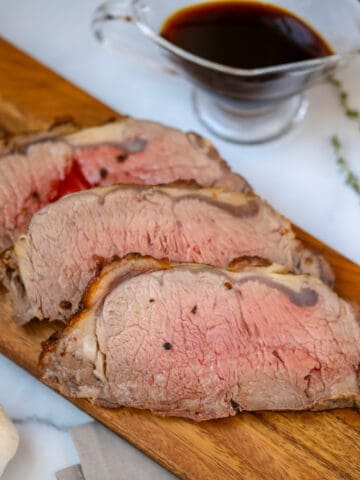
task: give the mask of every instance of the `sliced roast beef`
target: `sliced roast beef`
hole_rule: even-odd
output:
[[[57,198],[57,185],[65,180],[72,170],[72,156],[71,147],[63,142],[45,142],[28,148],[26,156],[22,154],[13,154],[0,158],[0,251],[10,246],[25,229],[32,215],[45,205]]]
[[[111,259],[114,255],[121,256],[133,252],[171,260],[226,265],[233,259],[240,256],[259,256],[284,265],[296,272],[308,272],[331,281],[332,271],[323,258],[308,250],[296,239],[289,223],[266,203],[254,194],[230,193],[217,188],[204,189],[194,186],[175,186],[147,187],[134,185],[97,188],[69,195],[45,207],[32,218],[27,233],[16,242],[13,254],[3,256],[5,276],[17,317],[21,321],[26,321],[35,316],[39,318],[64,319],[76,310],[84,288],[95,272],[99,261]]]
[[[45,205],[71,192],[83,190],[95,185],[107,186],[116,183],[153,184],[167,183],[177,180],[194,180],[199,184],[205,186],[220,185],[228,189],[238,191],[246,191],[250,188],[244,179],[231,171],[210,142],[193,133],[185,134],[176,129],[166,127],[155,123],[130,119],[125,119],[101,127],[91,128],[57,139],[38,141],[32,145],[20,142],[17,146],[18,152],[7,155],[0,158],[0,251],[10,246],[21,232],[23,233],[32,215]]]
[[[274,265],[263,267],[234,265],[227,269],[196,264],[174,264],[149,258],[131,256],[106,266],[90,284],[83,300],[84,309],[73,317],[65,329],[47,342],[41,360],[44,370],[43,379],[69,396],[88,398],[98,404],[111,407],[127,406],[151,410],[156,414],[188,417],[198,421],[235,415],[240,411],[321,409],[360,406],[360,327],[358,314],[350,304],[340,298],[320,280],[310,276],[285,274],[282,267]]]
[[[117,183],[143,184],[147,185],[169,183],[178,180],[195,180],[200,186],[220,186],[229,190],[245,192],[250,190],[250,186],[242,176],[233,173],[211,142],[193,132],[184,133],[179,130],[151,122],[136,120],[128,118],[119,122],[112,123],[102,127],[84,130],[67,137],[67,141],[73,146],[75,157],[86,179],[92,184],[110,185]]]

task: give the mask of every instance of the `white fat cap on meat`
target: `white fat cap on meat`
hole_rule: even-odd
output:
[[[17,430],[13,424],[6,415],[6,414],[2,406],[0,406],[0,478],[9,462],[14,456],[18,447],[19,439]]]

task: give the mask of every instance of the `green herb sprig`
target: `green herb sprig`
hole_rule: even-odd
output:
[[[360,111],[357,109],[352,107],[349,102],[349,94],[344,88],[342,83],[339,79],[332,75],[328,77],[329,82],[334,86],[338,93],[340,102],[346,116],[350,119],[356,121],[360,124]]]
[[[360,197],[360,183],[359,179],[356,175],[351,169],[348,163],[344,157],[342,153],[342,145],[338,136],[334,134],[331,138],[331,143],[333,147],[336,158],[336,161],[340,169],[344,173],[346,184],[349,185]]]

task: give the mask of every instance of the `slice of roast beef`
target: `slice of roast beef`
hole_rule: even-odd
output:
[[[310,273],[331,281],[333,272],[323,258],[306,249],[295,237],[289,222],[256,195],[226,192],[218,188],[203,189],[195,186],[165,186],[153,187],[117,185],[105,188],[100,187],[66,196],[56,202],[45,207],[32,218],[27,233],[18,240],[14,248],[14,255],[3,255],[3,264],[11,267],[5,269],[5,280],[10,293],[17,318],[23,322],[33,317],[56,319],[65,319],[76,310],[85,286],[94,274],[99,260],[107,261],[116,255],[121,257],[129,253],[136,253],[174,260],[223,265],[240,256],[259,256],[284,265],[293,271]]]
[[[22,154],[13,154],[0,158],[0,251],[10,246],[26,228],[30,219],[34,213],[57,197],[57,190],[56,186],[65,180],[72,170],[72,156],[71,147],[63,142],[46,142],[28,147],[26,156]]]
[[[241,176],[233,173],[211,143],[194,133],[185,134],[179,130],[148,122],[129,118],[103,126],[86,129],[59,139],[41,140],[29,145],[25,142],[16,144],[17,152],[4,156],[0,160],[0,251],[10,246],[25,229],[32,215],[45,205],[69,193],[86,189],[96,185],[106,186],[116,183],[149,184],[158,184],[172,182],[178,180],[194,180],[200,185],[206,186],[219,185],[230,190],[241,191],[249,191],[249,185]]]
[[[44,370],[43,379],[67,396],[88,398],[98,404],[111,407],[127,406],[150,410],[157,414],[188,417],[197,421],[230,416],[242,411],[323,409],[360,406],[360,326],[358,313],[320,280],[310,276],[285,274],[282,267],[275,265],[264,267],[236,265],[226,269],[197,264],[174,264],[149,258],[131,256],[106,266],[90,284],[83,300],[84,309],[73,317],[63,332],[50,339],[45,346],[41,360]]]

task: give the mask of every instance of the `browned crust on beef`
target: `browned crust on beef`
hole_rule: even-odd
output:
[[[204,151],[208,157],[217,162],[221,166],[224,171],[224,175],[222,178],[215,181],[212,186],[214,187],[218,186],[220,187],[222,186],[227,189],[232,190],[231,185],[239,180],[239,177],[236,173],[232,172],[227,163],[221,156],[217,149],[210,140],[206,139],[197,133],[189,130],[186,134],[190,143],[194,146],[196,146]],[[241,177],[244,182],[244,185],[242,189],[244,193],[253,191],[251,185],[242,177]]]
[[[42,358],[48,353],[53,352],[56,348],[57,343],[61,336],[61,330],[57,330],[59,331],[54,332],[49,338],[41,343],[42,350],[40,354],[39,360],[39,364],[42,364]]]
[[[245,256],[237,258],[230,262],[227,268],[232,271],[240,271],[244,269],[246,267],[258,266],[259,267],[266,267],[271,265],[272,264],[269,260],[265,259],[255,256],[251,257],[247,256]],[[285,273],[286,273],[287,269],[285,267],[281,267],[283,268]]]
[[[99,264],[96,274],[87,286],[82,298],[81,305],[82,310],[90,308],[93,303],[94,297],[98,293],[98,288],[106,275],[112,272],[111,271],[120,267],[125,264],[129,265],[133,264],[133,268],[126,278],[131,278],[145,272],[172,268],[172,265],[168,259],[156,259],[150,256],[143,256],[137,253],[130,253],[122,258],[116,257],[107,262],[105,261],[101,265]],[[119,282],[123,280],[123,276],[119,281]],[[70,324],[72,319],[68,320]]]
[[[172,182],[164,184],[164,183],[155,185],[153,185],[157,187],[170,188],[176,188],[197,191],[202,188],[206,188],[207,187],[203,187],[196,182],[197,181],[192,179],[190,180],[179,180]],[[138,185],[130,185],[122,184],[120,185],[124,187],[127,186],[135,187]]]
[[[360,398],[353,395],[348,396],[344,395],[333,399],[329,399],[315,405],[310,409],[313,411],[317,411],[330,410],[340,408],[360,408]]]
[[[54,139],[54,140],[77,132],[83,128],[92,128],[89,126],[83,127],[76,122],[72,115],[65,115],[57,118],[56,117],[46,130],[33,130],[14,134],[3,127],[3,129],[0,128],[0,157],[9,153],[24,152],[30,145]],[[122,116],[114,116],[110,117],[104,122],[97,124],[97,127],[104,126],[111,123],[122,121],[130,117],[124,115]]]
[[[37,143],[41,143],[46,141],[60,139],[58,138],[80,130],[80,126],[73,120],[71,116],[67,116],[67,117],[56,119],[52,125],[46,130],[30,131],[14,135],[10,134],[0,141],[0,160],[1,162],[1,157],[10,153],[24,153],[29,146]]]
[[[5,283],[5,277],[8,277],[10,281],[10,278],[13,273],[18,271],[18,267],[16,257],[12,247],[0,252],[0,282]]]

